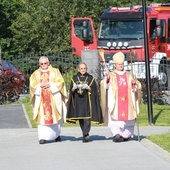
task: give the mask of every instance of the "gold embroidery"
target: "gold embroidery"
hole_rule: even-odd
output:
[[[43,73],[40,78],[42,82],[43,81],[44,82],[48,80],[49,76],[48,73]]]
[[[51,101],[51,93],[49,88],[45,88],[43,89],[42,90],[42,98],[43,106],[44,114],[44,118],[45,124],[52,124],[53,122],[52,110]],[[49,72],[45,72],[47,73],[41,73],[41,82],[48,82],[49,80]]]
[[[52,118],[52,117],[49,111],[47,111],[44,116],[44,119],[47,120],[51,120]]]
[[[121,100],[124,101],[125,101],[125,97],[122,97]]]
[[[124,116],[125,118],[125,113],[124,112],[121,114],[123,118]]]

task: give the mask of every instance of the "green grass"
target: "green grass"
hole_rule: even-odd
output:
[[[170,139],[170,133],[166,134],[164,134],[154,135],[148,136],[147,139],[148,139],[159,146],[163,148],[163,149],[168,151],[169,153],[170,151],[170,141],[169,143]]]
[[[153,107],[153,124],[157,126],[170,126],[170,105],[158,105],[154,104]],[[140,107],[140,114],[138,116],[139,125],[145,126],[149,124],[148,117],[149,117],[148,114],[147,105],[142,104]]]
[[[153,107],[153,124],[156,126],[170,126],[170,105],[158,105],[154,104]],[[165,134],[153,135],[147,137],[147,139],[148,139],[156,144],[169,152],[170,152],[170,147],[169,143],[170,139],[170,133]],[[138,116],[138,120],[139,126],[145,126],[149,125],[148,117],[148,112],[147,105],[143,104],[142,104],[140,108],[140,113]],[[33,128],[37,128],[37,124],[33,121],[33,115],[32,108],[29,102],[29,97],[24,98],[26,99],[20,100],[18,102],[24,104],[25,108],[31,123]],[[74,125],[75,124],[70,124],[66,123],[62,126],[66,127],[69,126],[78,126],[78,123]],[[91,124],[94,126],[96,126],[96,124]]]

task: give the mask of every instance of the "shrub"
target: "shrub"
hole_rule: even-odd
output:
[[[19,94],[21,93],[22,89],[22,85],[24,81],[23,75],[19,74],[17,73],[19,72],[14,72],[11,70],[4,70],[6,71],[2,71],[0,77],[0,104],[2,104],[6,102],[13,102],[18,100],[19,98]]]
[[[165,90],[163,90],[157,86],[159,84],[159,80],[156,78],[152,78],[150,82],[151,83],[150,87],[151,85],[151,90],[152,102],[155,104],[163,105],[168,103],[166,101],[165,99],[165,96],[169,96],[168,95]],[[141,82],[142,86],[142,101],[144,104],[147,103],[148,98],[147,91],[147,85],[146,80],[142,79],[143,80],[138,80]]]

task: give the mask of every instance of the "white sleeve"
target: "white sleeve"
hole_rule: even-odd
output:
[[[50,82],[50,89],[52,93],[56,93],[60,91],[59,90],[56,85],[56,83]]]
[[[36,88],[35,95],[40,96],[41,92],[40,84],[38,84]]]

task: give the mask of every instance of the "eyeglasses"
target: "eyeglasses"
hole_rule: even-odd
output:
[[[47,65],[49,63],[47,62],[43,63],[40,63],[40,65]]]

